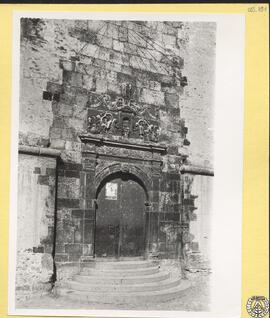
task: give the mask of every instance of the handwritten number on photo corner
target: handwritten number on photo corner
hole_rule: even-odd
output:
[[[267,6],[251,6],[253,7],[249,7],[248,10],[249,13],[262,13],[267,12]]]

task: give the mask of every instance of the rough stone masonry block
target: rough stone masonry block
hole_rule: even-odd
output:
[[[83,131],[85,124],[85,119],[83,118],[71,118],[69,124],[70,122],[70,126],[71,132],[75,132]],[[72,133],[71,135],[72,137],[70,138],[76,140],[76,138],[73,138],[76,136],[76,132],[75,134]],[[86,115],[87,111],[85,111],[80,114],[87,116]]]
[[[70,71],[64,71],[63,74],[63,82],[64,82],[69,85],[77,87],[82,87],[83,81],[83,75],[81,73],[73,71],[69,72]]]
[[[51,148],[60,149],[65,149],[65,142],[66,142],[65,140],[57,139],[51,139]]]
[[[74,199],[79,198],[80,194],[80,182],[78,178],[71,178],[63,177],[59,177],[58,182],[58,198],[63,198]]]
[[[64,198],[60,198],[57,200],[58,204],[58,208],[79,208],[80,202],[80,200],[78,199],[70,199]]]
[[[76,29],[79,29],[83,31],[83,30],[87,30],[88,26],[88,21],[84,20],[75,20],[74,24]]]
[[[143,37],[139,35],[137,35],[139,34],[133,31],[129,31],[128,36],[128,42],[136,45],[142,47],[146,48],[147,46],[147,40]]]
[[[55,128],[68,128],[69,124],[69,117],[67,116],[54,116],[53,122],[52,126]]]
[[[70,97],[63,94],[62,96],[61,94],[61,98],[64,102],[62,103],[63,102],[56,103],[58,102],[53,102],[52,107],[53,112],[55,116],[72,116],[73,112],[73,108],[72,108],[71,104],[66,104],[65,102],[69,102],[70,101],[71,103],[73,102],[71,98]]]
[[[113,48],[116,52],[117,51],[123,52],[124,48],[124,43],[116,40],[113,40]]]
[[[108,84],[108,92],[111,93],[119,95],[121,94],[121,88],[118,82],[114,81],[115,82],[109,81]]]
[[[175,47],[176,43],[176,36],[169,35],[167,34],[163,34],[163,41],[165,45],[165,47]]]
[[[179,96],[176,94],[165,93],[165,99],[166,107],[167,105],[170,109],[171,107],[174,108],[179,108]]]
[[[107,81],[104,79],[97,79],[96,82],[96,92],[99,93],[103,93],[107,92]]]
[[[41,174],[41,168],[39,167],[35,167],[33,171],[34,174]]]
[[[113,41],[111,37],[108,37],[103,35],[97,34],[97,40],[99,45],[104,47],[107,48],[111,49],[113,46]]]
[[[108,71],[106,75],[106,77],[109,82],[112,81],[117,81],[118,75],[118,73],[114,71]]]
[[[87,56],[88,57],[95,57],[95,58],[99,57],[100,51],[102,51],[102,50],[99,46],[92,44],[89,43],[83,50],[83,54]]]
[[[164,93],[159,91],[150,90],[145,88],[144,87],[141,91],[140,98],[140,102],[159,106],[164,105],[165,102],[164,97]]]
[[[67,71],[74,71],[75,67],[75,63],[72,61],[66,60],[62,60],[60,59],[59,63],[59,67],[64,70]]]
[[[65,252],[69,254],[81,254],[82,252],[82,245],[77,243],[73,244],[66,244],[65,247]]]
[[[143,57],[135,56],[134,55],[130,57],[130,66],[135,69],[146,70],[150,71],[149,70],[150,68],[150,64],[148,60],[144,59],[141,58]]]
[[[95,89],[95,82],[93,76],[92,76],[85,74],[84,73],[82,80],[82,87],[88,90],[92,90]]]
[[[47,91],[53,94],[58,94],[62,93],[63,89],[62,90],[62,85],[58,83],[50,82],[48,82],[46,88]]]
[[[66,150],[77,151],[81,151],[81,146],[82,146],[80,142],[77,142],[69,141],[67,139],[65,147]],[[70,170],[72,170],[71,168]]]
[[[118,39],[123,42],[129,41],[128,40],[128,30],[125,28],[120,26],[118,29]]]
[[[111,70],[117,72],[121,72],[122,70],[123,65],[110,62],[106,62],[105,65],[105,66],[107,70]]]
[[[119,53],[121,52],[112,51],[109,56],[110,58],[110,62],[119,64],[127,66],[129,66],[129,55],[123,54]]]
[[[151,90],[160,91],[161,89],[161,84],[159,82],[155,81],[149,81],[149,87]]]
[[[97,20],[92,20],[88,21],[88,29],[94,32],[101,31],[105,31],[103,30],[107,27],[106,22]]]
[[[61,136],[60,138],[64,140],[76,140],[76,133],[74,129],[72,128],[64,128],[62,129],[61,130]]]
[[[50,280],[53,273],[53,260],[51,255],[46,253],[19,252],[17,255],[16,278],[16,296],[17,300],[22,300],[22,297],[28,296],[29,297],[35,293],[44,292],[48,292],[51,287]]]

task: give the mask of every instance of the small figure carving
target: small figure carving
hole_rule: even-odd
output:
[[[88,119],[88,131],[95,134],[100,133],[102,132],[107,133],[113,128],[114,128],[116,124],[116,120],[111,113],[107,112],[103,113],[105,114],[99,114],[94,117],[95,116],[89,116]]]
[[[95,134],[99,133],[98,126],[97,128],[95,117],[93,116],[89,116],[88,119],[88,128],[87,130],[91,133]]]
[[[151,140],[157,142],[159,138],[159,134],[160,130],[158,126],[153,126],[153,128],[151,134]]]
[[[128,104],[129,107],[137,114],[139,114],[143,112],[144,110],[145,109],[141,106],[140,106],[137,104],[136,103],[134,100],[130,100]]]
[[[159,129],[158,126],[156,126],[147,122],[147,121],[143,119],[139,119],[135,125],[135,126],[139,131],[139,135],[141,139],[145,138],[148,140],[154,141],[157,142],[158,140],[159,133]]]
[[[139,134],[140,138],[144,138],[145,131],[145,127],[147,123],[144,119],[139,119],[137,123],[135,123],[135,126],[138,130],[139,128]]]
[[[107,117],[107,112],[101,116],[98,115],[97,118],[99,118],[101,129],[102,130],[104,130],[106,132],[108,128],[108,124],[109,120]]]
[[[110,102],[111,100],[110,96],[106,94],[104,94],[103,97],[104,104],[105,102],[106,104]]]
[[[124,106],[125,102],[124,104],[124,99],[121,97],[119,97],[116,102],[117,108],[120,109],[124,107],[125,105]]]
[[[113,118],[110,125],[110,131],[115,132],[118,127],[117,126],[117,122],[116,118]]]
[[[146,127],[145,132],[147,135],[151,134],[154,126],[153,124],[148,124],[147,129]]]
[[[88,128],[91,127],[93,120],[91,116],[89,116],[88,119]]]
[[[147,123],[148,126],[146,127],[145,132],[145,137],[147,141],[150,140],[151,135],[153,127],[153,126],[154,125],[150,124]]]
[[[128,138],[130,133],[130,122],[129,118],[124,118],[122,124],[122,128],[123,136],[126,138]]]

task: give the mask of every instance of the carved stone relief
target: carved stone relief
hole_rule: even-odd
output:
[[[157,119],[154,115],[150,116],[146,119],[144,113],[145,110],[143,105],[137,104],[133,98],[133,88],[131,84],[127,83],[121,85],[122,97],[118,97],[114,102],[109,95],[101,95],[96,102],[92,104],[88,111],[87,124],[87,133],[93,134],[122,136],[124,139],[131,138],[136,138],[151,142],[158,142],[159,138],[160,130]]]

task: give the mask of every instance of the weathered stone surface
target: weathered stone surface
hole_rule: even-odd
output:
[[[165,102],[169,109],[174,108],[179,108],[179,96],[176,94],[171,94],[166,92],[165,95]]]
[[[64,261],[62,261],[66,258],[63,257],[61,258],[61,254],[58,255],[59,261],[59,263],[57,263],[58,276],[57,283],[58,284],[60,285],[62,281],[66,281],[68,280],[75,275],[79,273],[79,266],[78,268],[77,264],[71,263],[67,263]],[[65,256],[65,255],[66,254],[62,255]],[[67,258],[65,259],[67,260]],[[60,260],[61,259],[61,262]],[[64,263],[61,263],[62,262]]]
[[[62,60],[60,59],[59,63],[59,67],[66,71],[70,71],[70,72],[75,70],[75,63],[69,60]]]
[[[164,99],[164,93],[159,91],[147,89],[143,88],[141,92],[140,99],[141,102],[149,104],[157,105],[164,105],[165,100]]]
[[[94,77],[90,75],[86,74],[84,76],[83,74],[82,81],[82,87],[88,90],[91,90],[96,89],[96,83]]]
[[[65,173],[66,177],[59,177],[58,180],[58,198],[62,198],[75,199],[80,197],[80,180],[77,178],[67,177],[67,176],[71,176],[75,174],[70,171],[65,171]],[[76,171],[75,171],[76,173],[78,172]],[[77,177],[77,173],[76,176]]]
[[[185,23],[179,31],[178,37],[181,41],[182,53],[182,57],[184,60],[184,69],[183,73],[188,77],[189,85],[184,88],[184,93],[180,96],[181,116],[186,119],[186,124],[189,129],[188,138],[191,142],[189,148],[190,160],[205,167],[213,162],[213,127],[214,95],[215,53],[215,37],[216,27],[215,23],[208,23],[198,22],[196,23]]]
[[[80,203],[79,199],[60,198],[58,200],[58,207],[61,208],[79,208],[79,203]]]
[[[16,301],[20,301],[30,297],[33,293],[37,294],[49,292],[52,287],[51,283],[51,279],[53,274],[53,260],[51,254],[45,253],[33,253],[25,251],[21,251],[17,253],[16,276]]]
[[[48,169],[55,169],[56,161],[53,157],[52,159],[31,156],[27,155],[20,155],[19,158],[20,169],[18,178],[18,182],[20,193],[18,200],[18,240],[17,247],[18,251],[22,251],[42,245],[42,241],[50,235],[49,228],[53,224],[54,214],[54,206],[55,176],[52,174],[47,174]],[[33,167],[38,170],[41,174],[33,174]],[[29,229],[25,234],[25,228]],[[35,208],[39,205],[39,209]]]
[[[149,187],[149,204],[144,208],[149,212],[160,216],[160,225],[157,217],[153,217],[153,232],[149,245],[155,252],[159,248],[166,257],[176,255],[177,224],[181,212],[186,223],[195,223],[195,215],[189,208],[190,187],[183,188],[189,181],[183,181],[179,171],[183,152],[187,157],[187,131],[183,128],[191,126],[191,157],[207,162],[212,160],[209,154],[212,134],[208,126],[212,100],[214,53],[214,25],[198,23],[144,22],[60,20],[56,22],[50,19],[41,21],[40,30],[36,30],[32,39],[24,32],[21,45],[20,124],[20,144],[54,148],[62,150],[58,173],[58,181],[56,262],[78,262],[82,255],[93,255],[93,239],[96,202],[95,177],[103,171],[102,165],[105,161],[121,164],[121,171],[130,171],[139,177],[139,167],[151,179]],[[26,248],[40,252],[52,252],[52,232],[55,208],[54,201],[55,190],[54,165],[33,161],[21,172],[20,186],[26,188],[21,192],[18,234],[20,251]],[[106,102],[99,102],[107,93],[111,99],[110,107],[121,97],[126,101],[134,100],[140,109],[130,104],[150,125],[157,124],[160,138],[154,144],[162,143],[166,148],[165,153],[119,147],[102,146],[103,138],[140,145],[154,141],[141,135],[129,135],[120,130],[118,136],[111,130],[106,135],[102,130],[100,141],[95,144],[82,144],[79,136],[88,130],[88,110],[95,111],[100,108],[105,112],[111,112]],[[74,274],[74,269],[59,266],[58,271],[59,279]],[[117,117],[120,126],[130,118],[126,115]],[[192,227],[197,240],[202,239],[199,228]],[[179,123],[180,115],[187,118],[186,126]],[[185,75],[188,79],[188,87],[183,87]],[[22,230],[29,223],[29,234]],[[160,231],[160,242],[158,246],[156,235]],[[132,122],[129,128],[133,129],[137,122]],[[28,215],[24,220],[22,216],[22,210]],[[132,84],[132,90],[127,90],[128,83]],[[42,207],[38,212],[34,205]],[[118,172],[111,168],[110,173]],[[96,165],[95,155],[99,157]],[[177,55],[177,59],[172,58],[173,54]],[[188,234],[189,244],[192,237]],[[27,191],[33,192],[32,197]],[[197,186],[196,191],[201,191]]]
[[[83,79],[83,75],[81,73],[72,71],[64,71],[63,74],[63,80],[66,84],[77,87],[82,87]]]
[[[66,243],[65,248],[66,253],[71,254],[81,254],[82,252],[82,246],[79,244],[67,244]]]

